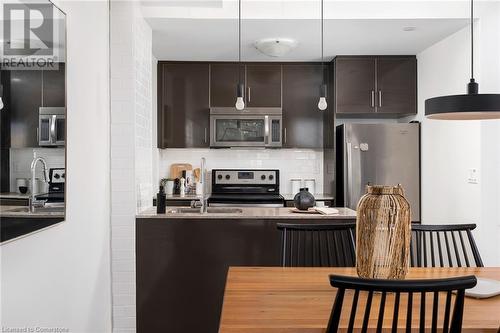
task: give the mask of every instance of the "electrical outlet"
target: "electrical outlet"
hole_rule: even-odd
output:
[[[478,169],[474,168],[470,168],[472,169],[469,169],[469,175],[467,181],[470,184],[478,184],[479,182],[479,174]]]

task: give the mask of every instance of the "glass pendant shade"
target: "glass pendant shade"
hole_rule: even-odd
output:
[[[322,85],[320,91],[320,96],[318,104],[318,109],[322,111],[326,110],[328,105],[327,106],[326,93],[327,89],[326,85]]]

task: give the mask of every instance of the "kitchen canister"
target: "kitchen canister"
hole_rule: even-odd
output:
[[[16,189],[18,193],[22,194],[26,194],[28,191],[29,187],[29,183],[28,179],[24,178],[17,178],[16,181]]]
[[[291,185],[291,193],[294,195],[298,193],[299,193],[301,187],[302,179],[294,178],[295,179],[290,179]]]
[[[358,203],[357,210],[356,235],[356,265],[358,276],[365,278],[390,279],[403,279],[408,272],[409,264],[411,229],[411,213],[410,206],[404,195],[403,187],[399,186],[366,186],[366,194],[362,196]]]
[[[166,195],[173,195],[174,193],[174,180],[172,179],[167,179],[165,183],[165,191]]]
[[[307,188],[308,188],[309,192],[314,195],[316,194],[315,187],[315,179],[305,179],[304,182],[304,187]]]

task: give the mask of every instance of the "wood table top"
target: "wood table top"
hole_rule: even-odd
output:
[[[264,333],[279,332],[325,332],[337,289],[330,286],[329,274],[357,276],[355,268],[293,268],[271,267],[230,267],[226,283],[219,333],[260,332]],[[500,332],[500,295],[486,299],[477,299],[466,297],[465,302],[463,324],[463,332]],[[500,267],[489,267],[487,268],[410,268],[407,279],[431,279],[469,275],[500,281]],[[377,314],[377,295],[374,294],[369,327],[375,327]],[[384,328],[389,328],[392,322],[391,311],[387,310],[384,319]],[[346,327],[350,308],[342,312],[341,327]],[[400,310],[399,324],[404,327],[406,311]],[[393,299],[387,296],[386,309],[393,308]],[[432,303],[427,296],[426,313],[431,313]],[[357,315],[355,327],[360,327],[362,315]],[[413,315],[414,327],[418,327],[418,315]],[[363,307],[362,294],[360,294],[359,306]],[[418,307],[414,306],[414,313],[418,313]],[[401,306],[406,303],[401,296]],[[429,321],[430,328],[430,316],[425,316]],[[414,303],[420,300],[414,297]]]

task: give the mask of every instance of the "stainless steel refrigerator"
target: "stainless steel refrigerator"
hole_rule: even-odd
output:
[[[401,184],[405,191],[405,195],[411,206],[412,216],[412,221],[420,221],[420,123],[396,124],[354,124],[337,125],[336,132],[336,205],[348,207],[355,209],[360,198],[365,192],[366,185],[394,185]]]

